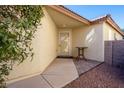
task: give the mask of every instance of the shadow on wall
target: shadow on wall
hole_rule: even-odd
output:
[[[89,28],[87,30],[87,28],[83,30],[82,29],[82,28],[76,31],[75,31],[74,35],[73,50],[73,56],[75,56],[75,58],[78,54],[78,52],[76,48],[75,47],[79,46],[83,47],[81,46],[85,47],[89,47],[88,48],[84,50],[84,54],[87,59],[93,59],[93,60],[97,59],[96,54],[95,54],[98,50],[97,51],[97,47],[100,47],[98,46],[100,41],[98,38],[99,34],[98,36],[99,32],[97,33],[98,30],[96,28],[92,27],[91,29],[91,27]]]
[[[96,39],[98,39],[97,36],[96,30],[97,29],[94,28],[90,29],[85,35],[84,40],[84,44],[87,48],[88,47],[85,51],[84,53],[86,57],[86,58],[94,60],[96,60],[95,57],[96,59],[96,54],[95,54],[97,51],[96,47],[98,47],[97,44],[98,42],[96,41],[100,41]]]
[[[84,40],[86,46],[89,46],[93,44],[96,39],[96,35],[95,30],[93,27],[87,34],[85,38],[85,42]]]

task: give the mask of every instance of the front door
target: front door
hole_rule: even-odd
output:
[[[71,52],[70,47],[71,47],[71,43],[69,42],[71,42],[70,37],[71,33],[70,35],[70,31],[60,31],[59,34],[59,49],[58,53],[59,51],[59,56],[70,56]]]

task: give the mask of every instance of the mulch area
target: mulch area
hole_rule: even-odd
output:
[[[87,72],[81,75],[80,77],[73,81],[69,84],[64,87],[66,88],[120,88],[118,87],[124,88],[124,69],[121,69],[114,66],[112,66],[106,63],[104,63],[100,65],[91,70],[90,70]]]

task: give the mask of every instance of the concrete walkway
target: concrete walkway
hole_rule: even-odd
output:
[[[79,77],[76,68],[72,59],[68,59],[58,58],[44,71],[41,75],[39,75],[29,78],[15,82],[11,84],[7,85],[7,87],[12,88],[52,88],[50,87],[58,88],[63,87],[72,81]]]

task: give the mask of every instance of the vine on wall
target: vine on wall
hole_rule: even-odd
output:
[[[33,48],[31,47],[32,43],[32,39],[34,38],[34,34],[37,30],[37,26],[40,25],[40,21],[42,16],[43,16],[42,6],[33,6],[31,5],[27,6],[20,5],[22,6],[0,6],[0,87],[6,87],[6,82],[5,82],[7,77],[12,69],[12,66],[16,63],[22,63],[26,58],[30,56],[33,57],[34,53],[33,52]]]

